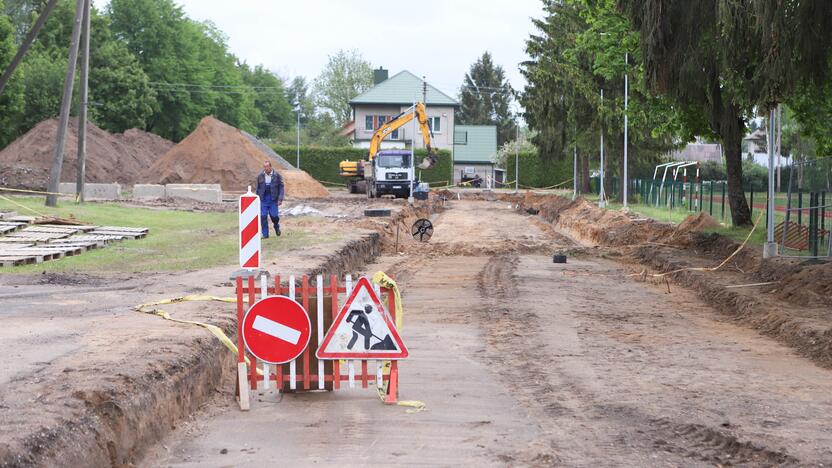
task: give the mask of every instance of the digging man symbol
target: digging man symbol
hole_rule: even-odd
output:
[[[262,238],[269,238],[268,217],[270,217],[274,225],[275,232],[277,236],[281,235],[278,206],[283,203],[284,195],[284,185],[281,177],[277,171],[273,170],[271,162],[267,160],[264,163],[264,169],[257,177],[256,193],[260,197],[261,203],[261,222]]]
[[[351,351],[360,335],[363,337],[364,345],[364,350],[395,350],[397,349],[388,333],[383,339],[374,334],[367,316],[372,313],[373,309],[372,305],[366,304],[363,310],[359,309],[351,310],[346,320],[347,323],[352,323],[352,337],[347,346]],[[371,338],[376,338],[379,342],[371,346]]]

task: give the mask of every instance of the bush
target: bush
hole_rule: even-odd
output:
[[[346,160],[355,161],[365,159],[368,150],[362,148],[342,147],[321,148],[317,147],[300,147],[300,168],[308,173],[318,181],[339,184],[345,182],[339,174],[339,163]],[[444,150],[439,150],[437,163],[432,169],[421,171],[417,168],[417,175],[421,175],[421,181],[428,182],[447,181],[451,174],[452,169],[451,152]],[[281,146],[273,145],[272,148],[280,155],[292,163],[296,161],[296,146]],[[427,154],[425,149],[416,149],[416,162],[419,163]]]
[[[536,151],[525,151],[519,153],[519,183],[528,187],[548,187],[565,182],[571,179],[573,174],[572,159],[555,160],[541,159]],[[509,154],[506,158],[506,179],[513,182],[515,175],[515,157]],[[566,188],[570,188],[572,184],[566,184]]]

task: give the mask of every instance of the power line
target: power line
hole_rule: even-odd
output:
[[[149,84],[157,86],[192,88],[233,89],[264,89],[285,90],[285,87],[281,86],[253,86],[244,84],[238,85],[217,85],[203,84],[181,83],[157,82],[150,81]]]

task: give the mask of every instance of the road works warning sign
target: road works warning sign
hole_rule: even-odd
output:
[[[366,277],[361,277],[327,333],[316,353],[318,359],[380,359],[393,360],[406,358],[408,353],[389,315],[382,305],[370,282]]]

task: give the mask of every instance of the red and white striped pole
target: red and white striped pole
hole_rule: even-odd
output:
[[[244,269],[258,269],[260,266],[261,239],[260,200],[256,194],[252,193],[249,185],[247,193],[240,197],[239,206],[239,229],[240,267]]]

